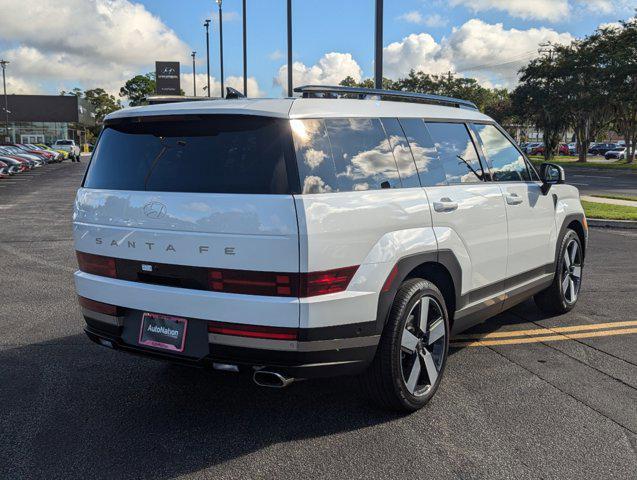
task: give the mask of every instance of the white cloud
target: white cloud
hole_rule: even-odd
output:
[[[257,81],[254,77],[248,77],[247,88],[248,97],[260,97],[264,96],[264,92],[260,88]],[[181,87],[185,94],[189,96],[193,94],[193,77],[192,73],[181,73]],[[197,96],[207,96],[207,92],[203,86],[207,87],[207,75],[204,73],[196,73],[196,84]],[[228,86],[236,89],[243,93],[243,76],[230,76],[225,78],[224,87]],[[220,93],[220,80],[211,75],[210,81],[211,85],[211,96],[218,97]]]
[[[406,13],[399,16],[398,19],[411,23],[415,24],[424,25],[433,28],[446,26],[448,22],[447,19],[438,14],[432,14],[424,16],[418,11],[411,11]]]
[[[424,71],[430,73],[440,73],[449,71],[453,69],[453,64],[449,56],[445,54],[440,44],[435,41],[431,35],[424,33],[412,34],[402,39],[401,41],[392,43],[383,49],[383,64],[384,76],[395,79],[407,75],[411,69]]]
[[[488,10],[496,10],[503,11],[514,17],[525,19],[537,19],[555,22],[562,21],[565,16],[569,14],[569,0],[456,0],[450,0],[450,4],[453,6],[461,5],[467,7],[475,13]]]
[[[13,46],[0,54],[12,62],[10,73],[13,81],[38,88],[45,83],[56,82],[67,89],[77,86],[88,88],[102,86],[114,94],[125,80],[138,73],[144,73],[153,69],[152,60],[175,60],[188,64],[190,48],[169,28],[157,17],[148,12],[143,5],[127,0],[41,0],[31,3],[26,9],[23,0],[4,0],[0,17],[0,39]]]
[[[301,62],[293,62],[293,81],[295,86],[310,84],[327,84],[336,85],[348,75],[360,82],[362,75],[362,69],[349,53],[330,52],[326,54],[314,65],[308,67]],[[277,77],[273,81],[280,86],[285,90],[287,83],[287,64],[280,67]]]
[[[582,6],[588,11],[592,13],[599,13],[607,15],[609,14],[623,12],[629,12],[633,10],[637,7],[637,3],[633,0],[578,0],[577,3]]]
[[[385,75],[394,79],[407,75],[410,69],[419,70],[429,73],[438,74],[450,71],[477,78],[487,85],[512,87],[517,81],[517,71],[536,55],[540,44],[548,41],[556,43],[569,43],[573,38],[570,34],[557,32],[546,28],[532,28],[527,30],[505,29],[501,23],[489,24],[477,19],[472,19],[453,31],[439,43],[426,33],[413,34],[389,45],[384,50],[384,67]]]
[[[276,49],[268,55],[268,58],[271,60],[279,60],[283,58],[284,56],[282,52],[280,50]]]

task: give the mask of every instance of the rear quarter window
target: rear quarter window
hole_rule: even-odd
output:
[[[95,150],[84,183],[86,188],[143,191],[263,194],[289,194],[298,182],[290,179],[286,163],[291,154],[291,144],[288,120],[265,117],[230,115],[207,116],[173,120],[156,120],[149,118],[139,122],[127,121],[106,126]]]
[[[303,193],[319,193],[374,190],[388,188],[398,188],[402,185],[391,144],[379,119],[375,118],[331,118],[327,119],[291,120],[297,156],[298,166]]]

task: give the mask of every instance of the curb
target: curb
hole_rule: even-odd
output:
[[[611,220],[601,219],[587,218],[588,227],[599,228],[627,229],[637,229],[637,221],[625,220]]]

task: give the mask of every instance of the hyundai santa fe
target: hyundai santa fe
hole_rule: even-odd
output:
[[[565,313],[576,305],[581,285],[588,228],[576,187],[565,185],[562,167],[544,163],[538,172],[502,128],[467,101],[439,96],[338,87],[298,87],[301,98],[216,100],[129,108],[109,114],[75,201],[73,224],[79,270],[74,277],[88,337],[101,346],[195,366],[250,373],[258,385],[283,387],[295,380],[337,375],[358,375],[371,398],[386,408],[411,412],[423,406],[435,393],[443,377],[450,337],[531,297],[543,311],[553,314]]]

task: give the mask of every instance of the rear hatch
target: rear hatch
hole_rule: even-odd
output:
[[[235,272],[299,272],[298,231],[293,195],[298,187],[288,120],[252,115],[186,115],[176,116],[123,118],[106,125],[94,153],[82,186],[77,195],[74,214],[74,234],[76,250],[117,259],[117,279],[167,287],[210,290],[210,269],[219,270],[226,280],[234,276]],[[212,307],[209,318],[242,323],[259,323],[253,318],[235,318],[227,312],[219,318]],[[253,290],[243,289],[247,293],[266,295],[255,282]],[[279,318],[276,323],[290,324],[292,319]],[[151,311],[154,305],[144,305]],[[215,291],[205,293],[214,296]]]

